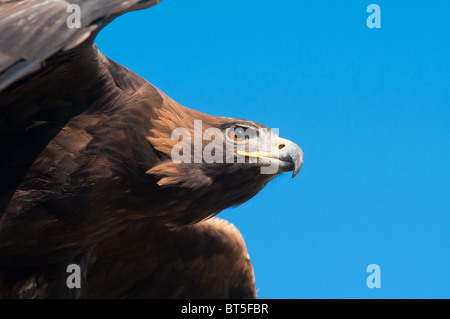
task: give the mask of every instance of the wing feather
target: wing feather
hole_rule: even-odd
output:
[[[93,41],[97,32],[115,18],[125,12],[152,6],[160,2],[160,0],[147,1],[131,0],[126,1],[114,0],[81,0],[75,1],[53,0],[29,0],[16,2],[4,1],[0,3],[0,44],[0,91],[25,76],[42,68],[44,61],[57,52],[69,50],[77,46],[90,37],[90,41]],[[72,12],[66,8],[73,3],[80,7],[81,28],[69,28],[66,22]]]
[[[235,226],[220,218],[214,217],[179,230],[172,231],[149,223],[142,223],[104,241],[93,251],[88,269],[88,298],[256,298],[255,280],[252,265],[243,238]]]

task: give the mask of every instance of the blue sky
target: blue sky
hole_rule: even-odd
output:
[[[296,1],[236,0],[222,1],[200,0],[195,1],[165,0],[154,8],[123,15],[101,32],[96,42],[104,54],[136,72],[181,104],[209,114],[248,119],[279,129],[280,135],[297,143],[305,153],[304,167],[295,180],[287,173],[273,181],[256,197],[239,207],[222,212],[219,216],[233,222],[244,236],[254,266],[259,298],[450,298],[450,195],[450,49],[448,17],[450,1]],[[366,7],[373,2],[381,7],[381,29],[368,29]],[[375,263],[381,267],[381,288],[368,289],[366,266]]]

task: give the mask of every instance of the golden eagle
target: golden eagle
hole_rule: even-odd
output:
[[[214,216],[224,209],[241,204],[253,197],[272,179],[280,173],[290,171],[297,175],[303,161],[302,151],[296,144],[280,138],[264,125],[246,120],[212,116],[181,106],[138,75],[104,56],[97,50],[94,40],[99,31],[112,20],[125,12],[151,7],[160,0],[47,0],[0,1],[0,241],[0,298],[256,298],[256,293],[252,266],[242,237],[233,225]],[[82,285],[73,287],[68,286],[68,265],[78,265]],[[81,25],[69,27],[68,16],[78,10]],[[248,149],[252,142],[264,140],[268,147],[265,151]],[[268,174],[260,170],[274,164],[277,169]],[[173,154],[182,155],[185,160],[174,160]],[[204,156],[207,148],[213,160]]]

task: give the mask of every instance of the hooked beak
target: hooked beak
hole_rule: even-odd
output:
[[[279,158],[281,162],[280,169],[284,168],[287,171],[293,171],[292,179],[298,174],[301,169],[303,162],[303,153],[301,148],[296,144],[288,140],[280,138],[278,141],[279,154]]]
[[[303,153],[300,147],[296,144],[286,139],[278,138],[275,152],[252,152],[238,151],[237,154],[249,157],[254,157],[259,159],[268,160],[271,162],[276,161],[278,162],[278,172],[282,173],[284,172],[293,171],[292,179],[299,173],[303,163]]]

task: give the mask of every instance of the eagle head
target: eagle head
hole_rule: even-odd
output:
[[[247,120],[214,116],[183,107],[160,91],[163,101],[161,107],[157,108],[151,121],[152,125],[146,138],[158,154],[160,159],[158,163],[147,170],[146,174],[153,176],[161,191],[177,192],[177,198],[183,198],[182,193],[186,195],[183,203],[187,202],[208,207],[207,215],[214,215],[226,208],[239,205],[253,197],[272,179],[282,173],[292,171],[294,178],[301,169],[303,161],[303,153],[300,147],[289,140],[279,137],[277,131],[259,123]]]

